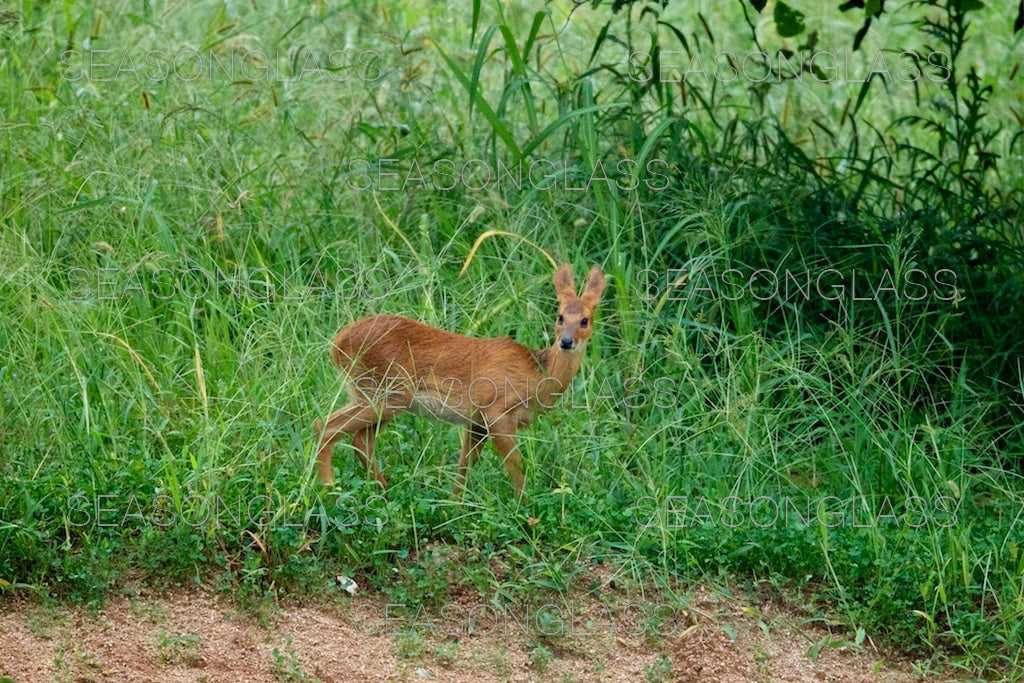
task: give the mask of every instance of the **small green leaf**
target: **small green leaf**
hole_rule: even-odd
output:
[[[792,37],[800,34],[805,30],[804,15],[803,13],[790,7],[786,4],[782,2],[777,2],[774,11],[774,19],[778,33],[782,37]]]
[[[806,654],[813,662],[817,662],[819,654],[822,648],[829,644],[830,640],[830,635],[826,635],[810,647]]]

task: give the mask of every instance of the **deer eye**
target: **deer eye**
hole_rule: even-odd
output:
[[[585,318],[582,318],[580,323],[581,327],[587,327],[588,323],[588,318],[584,317]]]
[[[562,314],[559,314],[557,320],[558,324],[563,324],[564,320],[564,318]]]

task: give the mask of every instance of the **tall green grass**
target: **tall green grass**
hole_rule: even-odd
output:
[[[796,108],[793,92],[647,90],[608,70],[613,39],[594,48],[604,22],[618,42],[650,40],[648,18],[603,15],[581,7],[568,20],[556,4],[525,13],[499,3],[460,14],[390,5],[383,18],[351,4],[335,8],[200,3],[188,11],[145,3],[137,12],[69,3],[19,3],[0,52],[0,252],[0,578],[7,589],[92,601],[127,577],[208,585],[254,599],[274,591],[318,591],[337,574],[357,575],[402,602],[439,601],[463,585],[499,601],[576,588],[583,564],[606,560],[643,584],[710,581],[797,597],[813,616],[889,638],[935,670],[948,664],[987,674],[1019,671],[1022,632],[1021,430],[1019,200],[1016,142],[997,136],[1006,157],[967,187],[954,184],[962,146],[934,156],[930,183],[916,180],[933,139],[918,128],[894,128],[889,138],[863,132],[890,105],[871,88],[855,121],[811,137],[801,116],[772,118],[774,97]],[[464,275],[457,275],[478,235],[489,229],[511,232],[582,268],[599,262],[611,280],[572,399],[521,433],[531,505],[519,507],[492,451],[471,471],[466,498],[452,500],[458,429],[407,415],[380,434],[378,452],[393,487],[381,498],[343,445],[337,448],[338,484],[326,493],[314,482],[311,424],[346,398],[326,349],[337,328],[369,312],[402,313],[460,333],[511,337],[536,348],[549,344],[555,303],[547,258],[523,241],[499,236],[484,241]],[[224,59],[253,47],[282,52],[276,66],[295,74],[304,48],[370,50],[373,78],[87,82],[62,79],[61,51],[95,49],[211,49]],[[779,296],[679,299],[665,284],[669,269],[712,273],[763,268],[817,273],[828,267],[877,279],[883,272],[948,267],[958,272],[958,300],[786,301]],[[352,189],[366,180],[348,162],[383,159],[403,178],[437,160],[556,161],[559,188]],[[817,502],[829,496],[853,503],[862,523],[892,502],[901,520],[864,527],[816,518],[769,525],[772,501]],[[623,158],[664,161],[670,186],[623,191],[601,183],[573,192],[604,164]],[[423,558],[437,542],[466,550],[465,560],[440,566]],[[928,523],[910,527],[901,504],[925,500]],[[209,289],[193,268],[226,274],[231,281]],[[737,526],[734,500],[761,501]],[[846,91],[822,104],[837,112],[858,93]],[[193,525],[220,499],[219,524]],[[163,528],[152,517],[169,506],[177,523]],[[666,13],[687,36],[705,29]],[[657,41],[679,40],[662,25]]]

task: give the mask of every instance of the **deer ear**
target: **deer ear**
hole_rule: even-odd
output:
[[[584,305],[592,309],[600,300],[602,294],[606,286],[606,281],[602,271],[599,267],[595,266],[589,272],[586,285],[583,293],[580,298]]]
[[[576,298],[576,292],[575,281],[572,266],[569,264],[561,264],[556,270],[554,275],[553,282],[557,297],[561,301]]]

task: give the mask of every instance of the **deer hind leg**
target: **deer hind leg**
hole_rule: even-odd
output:
[[[379,421],[371,424],[362,430],[355,432],[353,436],[353,444],[355,452],[365,469],[371,473],[384,490],[388,487],[387,481],[374,456],[374,446],[377,433],[384,422]]]
[[[456,497],[460,496],[465,485],[468,467],[478,460],[488,434],[487,429],[481,425],[471,424],[463,432],[462,446],[460,454],[458,474],[453,493]]]
[[[392,417],[393,411],[380,409],[356,402],[348,405],[332,413],[325,424],[319,419],[315,425],[319,443],[317,456],[318,462],[318,477],[321,483],[327,484],[333,481],[332,456],[333,447],[336,441],[346,434],[352,434],[356,453],[363,464],[384,487],[386,480],[373,458],[373,449],[376,433],[380,426]]]

